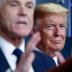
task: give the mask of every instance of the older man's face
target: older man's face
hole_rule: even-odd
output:
[[[49,50],[53,51],[51,50],[56,51],[57,50],[58,51],[62,50],[63,46],[64,47],[66,36],[66,18],[57,14],[50,14],[52,15],[47,15],[41,19],[40,20],[40,24],[43,25],[44,27],[43,26],[43,30],[44,34],[42,34],[44,38],[45,40],[46,38],[47,45],[49,49]],[[44,25],[45,25],[46,26],[44,26]],[[43,39],[43,38],[42,37],[42,39]]]
[[[2,7],[1,13],[2,15],[2,22],[1,27],[3,30],[4,31],[12,36],[22,36],[20,37],[25,36],[26,36],[31,32],[33,25],[33,19],[35,4],[35,0],[7,0],[6,2]]]

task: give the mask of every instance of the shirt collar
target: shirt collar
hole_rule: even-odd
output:
[[[55,57],[53,57],[54,62],[55,60],[56,66],[59,66],[58,61],[58,59],[56,55]]]
[[[10,66],[12,70],[15,70],[16,66],[16,60],[17,60],[16,56],[12,54],[16,47],[12,44],[2,37],[0,35],[0,45],[1,49],[3,52]],[[20,44],[19,48],[23,53],[25,50],[25,40],[23,38],[23,41],[21,45]]]

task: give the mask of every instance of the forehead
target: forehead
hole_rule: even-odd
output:
[[[66,20],[67,16],[66,15],[58,14],[44,14],[43,17],[42,15],[40,19],[43,20],[59,20],[57,19],[62,20]]]
[[[31,2],[35,3],[35,0],[5,0],[8,1],[14,1],[25,2]]]
[[[0,0],[0,7],[5,3],[9,2],[16,1],[23,3],[32,2],[35,6],[36,0]]]
[[[60,24],[66,24],[67,20],[67,16],[65,16],[58,14],[46,14],[42,16],[41,17],[36,19],[37,23],[36,21],[36,24],[44,25],[49,23]]]

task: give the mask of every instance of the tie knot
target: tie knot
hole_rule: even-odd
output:
[[[22,54],[22,51],[18,48],[16,48],[13,53],[17,58],[17,65]]]

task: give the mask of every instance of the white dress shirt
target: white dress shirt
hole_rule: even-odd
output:
[[[55,57],[53,57],[54,60],[57,67],[59,66],[58,59],[56,55]]]
[[[15,70],[16,68],[16,64],[17,58],[13,53],[13,51],[17,48],[15,46],[6,40],[2,37],[0,35],[0,47],[4,54],[10,66],[10,69],[5,72],[10,72]],[[25,40],[23,38],[23,41],[21,45],[20,44],[19,49],[23,52],[25,52]],[[30,71],[30,72],[34,72],[33,68],[31,66]]]

